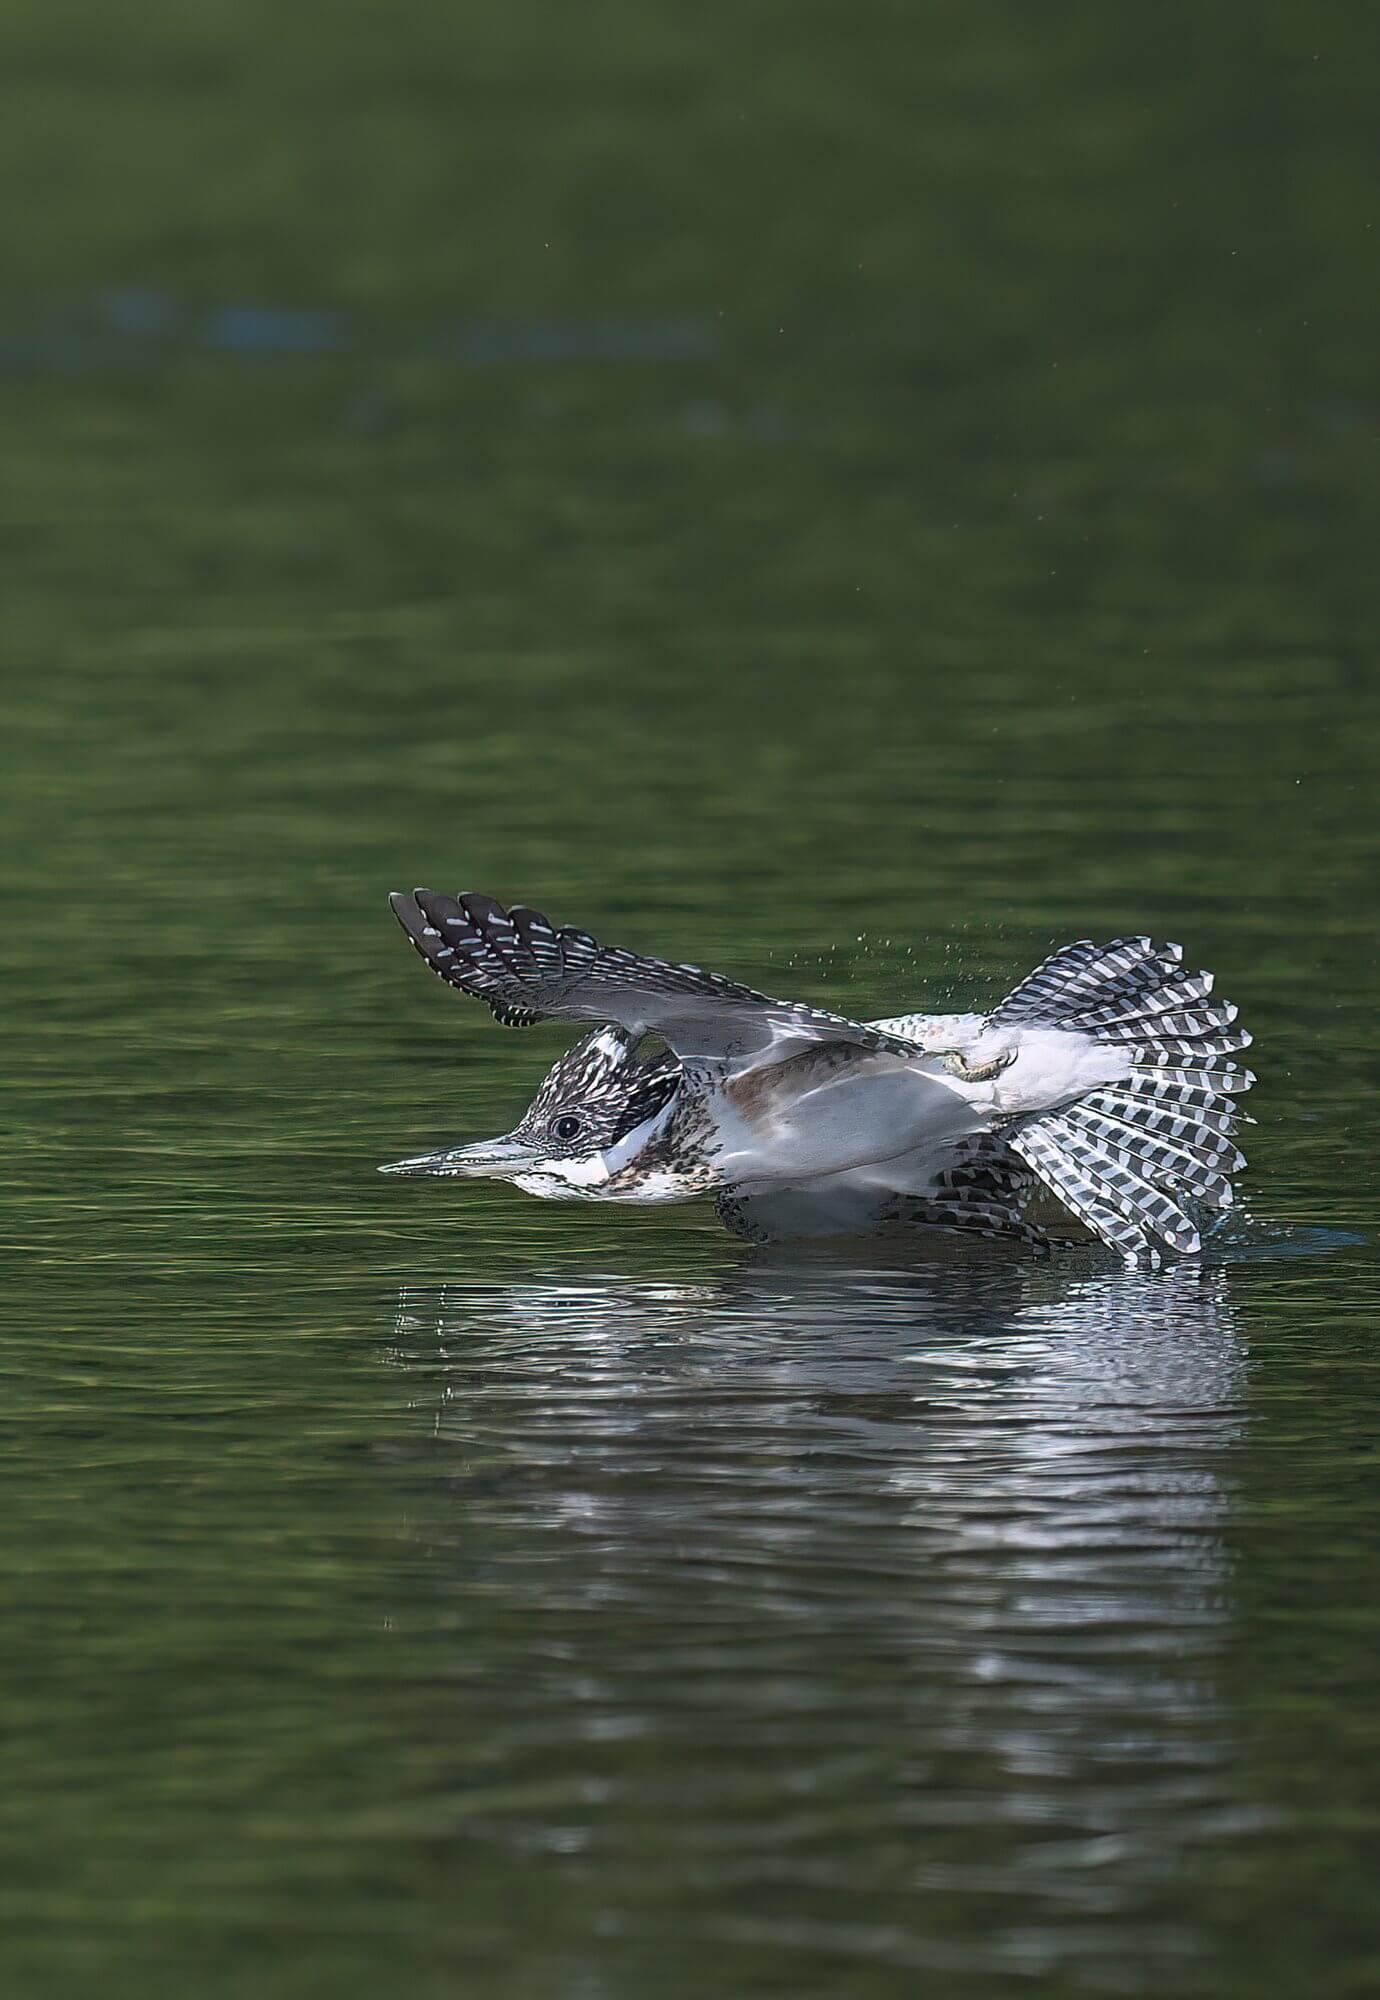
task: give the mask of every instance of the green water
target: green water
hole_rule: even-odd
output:
[[[815,5],[238,5],[10,8],[0,26],[0,171],[12,198],[0,308],[4,593],[0,798],[5,1603],[0,1692],[0,1984],[7,1995],[642,1996],[1358,1996],[1380,1989],[1377,1865],[1376,864],[1375,47],[1364,9]],[[385,892],[421,881],[521,897],[623,942],[862,1014],[993,999],[1055,941],[1131,928],[1183,940],[1257,1031],[1248,1224],[1213,1261],[1149,1279],[1086,1257],[1039,1268],[989,1249],[756,1254],[696,1208],[622,1213],[374,1175],[379,1161],[507,1127],[562,1037],[505,1033],[426,976],[387,915]]]

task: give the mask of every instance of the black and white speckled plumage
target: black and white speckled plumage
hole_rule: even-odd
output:
[[[668,1051],[640,1060],[635,1037],[615,1026],[605,1025],[580,1038],[551,1068],[514,1133],[557,1154],[585,1153],[593,1146],[608,1149],[667,1105],[682,1082],[681,1066]],[[565,1140],[553,1129],[564,1118],[578,1118],[580,1132]]]
[[[455,898],[422,889],[390,903],[420,954],[448,982],[486,1001],[501,1022],[522,1026],[545,1017],[599,1022],[554,1065],[520,1123],[502,1139],[402,1161],[392,1171],[499,1176],[537,1195],[596,1200],[669,1200],[714,1191],[724,1223],[750,1238],[922,1226],[1005,1236],[1039,1249],[1050,1240],[1026,1210],[1041,1191],[1127,1260],[1155,1264],[1163,1246],[1184,1255],[1199,1249],[1204,1221],[1232,1203],[1232,1178],[1245,1164],[1234,1143],[1237,1097],[1254,1079],[1231,1058],[1249,1043],[1230,1006],[1213,999],[1211,974],[1185,972],[1180,949],[1139,938],[1077,942],[1051,955],[988,1015],[908,1016],[870,1024],[772,997],[700,969],[602,946],[585,932],[555,926],[538,912],[471,893]],[[650,1033],[669,1046],[642,1054]]]
[[[410,896],[395,892],[389,904],[420,955],[439,977],[484,1001],[503,1025],[526,1026],[542,1018],[619,1022],[635,1033],[661,1032],[682,1057],[721,1052],[726,1021],[732,1022],[736,1054],[820,1039],[824,1031],[859,1047],[903,1049],[906,1044],[882,1031],[814,1007],[779,1000],[691,964],[675,963],[600,945],[584,931],[554,925],[539,912],[517,905],[508,911],[489,897],[468,892],[456,898],[419,887]]]

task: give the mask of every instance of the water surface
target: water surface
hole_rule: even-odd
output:
[[[1376,1915],[1375,790],[1372,96],[1351,12],[1155,10],[969,11],[630,8],[435,11],[87,9],[82,37],[23,7],[6,24],[5,185],[35,191],[11,237],[0,331],[6,600],[0,704],[0,1016],[7,1078],[0,1340],[8,1409],[0,1730],[0,1955],[6,1991],[642,2000],[644,1994],[1361,1996],[1380,1984]],[[1148,929],[1213,967],[1258,1036],[1245,1221],[1207,1262],[1144,1278],[1089,1255],[1037,1266],[990,1245],[756,1253],[695,1207],[650,1214],[540,1205],[502,1189],[379,1180],[377,1162],[506,1128],[563,1037],[506,1033],[423,974],[383,904],[414,881],[525,898],[622,942],[865,1015],[992,1000],[1066,937]]]

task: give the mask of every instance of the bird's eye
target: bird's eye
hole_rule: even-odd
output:
[[[560,1141],[569,1141],[575,1139],[583,1128],[583,1122],[578,1116],[571,1114],[564,1114],[553,1121],[551,1128],[553,1136]]]

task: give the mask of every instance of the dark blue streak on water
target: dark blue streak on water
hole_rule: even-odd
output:
[[[0,369],[62,372],[167,366],[200,350],[237,358],[330,356],[356,353],[375,362],[416,356],[474,366],[591,363],[678,363],[712,361],[720,348],[716,331],[706,319],[460,319],[402,340],[358,323],[340,310],[237,300],[207,310],[186,308],[170,294],[120,286],[74,307],[10,305],[0,326]]]

